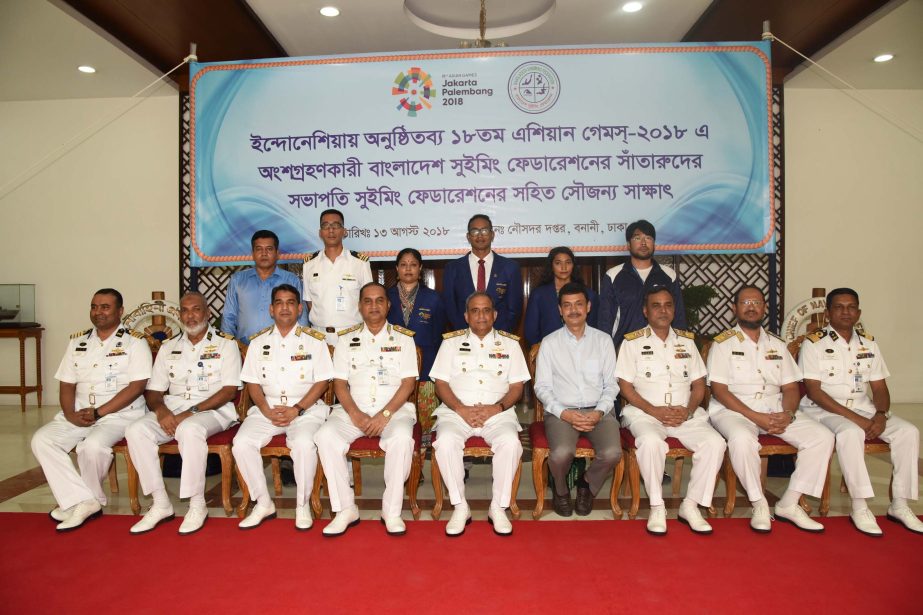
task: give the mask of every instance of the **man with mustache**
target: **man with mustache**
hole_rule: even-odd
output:
[[[207,438],[226,429],[238,419],[232,402],[240,385],[240,351],[232,335],[219,332],[209,326],[209,310],[204,296],[197,292],[187,292],[180,300],[180,315],[185,331],[165,342],[158,353],[145,396],[150,413],[134,422],[125,432],[132,461],[137,470],[143,494],[152,496],[153,504],[143,518],[130,528],[131,534],[142,534],[154,529],[161,523],[174,518],[174,510],[164,485],[158,453],[158,446],[173,439],[177,441],[182,461],[179,498],[189,498],[189,508],[178,531],[183,535],[194,533],[204,525],[208,515],[204,495],[207,454]]]
[[[32,451],[42,468],[58,506],[49,513],[60,531],[70,531],[82,526],[85,521],[99,517],[107,499],[102,489],[102,483],[112,462],[112,445],[122,439],[128,426],[146,412],[141,396],[151,374],[151,352],[143,335],[120,325],[123,312],[123,297],[116,289],[104,288],[96,292],[91,300],[90,317],[93,328],[73,334],[55,377],[60,381],[60,412],[34,434],[31,443]],[[68,455],[76,446],[79,475]]]

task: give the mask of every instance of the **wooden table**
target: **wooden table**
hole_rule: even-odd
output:
[[[18,339],[20,352],[20,384],[16,386],[0,386],[0,394],[18,394],[21,398],[21,411],[25,413],[26,395],[33,392],[37,394],[38,406],[42,407],[42,381],[41,358],[41,341],[43,328],[39,326],[33,327],[9,328],[0,328],[0,339]],[[25,342],[26,338],[34,338],[36,347],[36,373],[37,381],[36,385],[27,386],[25,372],[26,365],[25,350]]]

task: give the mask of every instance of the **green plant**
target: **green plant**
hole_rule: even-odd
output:
[[[711,302],[718,294],[711,286],[705,285],[695,285],[682,288],[682,293],[685,306],[685,310],[688,330],[695,331],[700,322],[699,311]]]

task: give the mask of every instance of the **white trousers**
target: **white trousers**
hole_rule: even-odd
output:
[[[800,412],[796,419],[778,437],[799,450],[794,470],[789,482],[789,489],[815,497],[820,497],[826,477],[826,472],[834,444],[833,434],[826,427]],[[755,502],[763,498],[758,437],[763,431],[754,423],[739,413],[723,408],[718,408],[710,412],[710,421],[726,440],[732,466],[751,502]]]
[[[865,462],[864,444],[865,440],[865,433],[860,427],[848,419],[825,411],[820,408],[803,408],[804,412],[821,423],[834,433],[837,455],[842,473],[852,498],[872,498],[874,494],[871,482]],[[893,467],[893,497],[914,500],[918,499],[918,464],[920,440],[918,427],[909,422],[893,415],[888,421],[880,438],[891,446],[891,459]]]
[[[519,436],[518,422],[503,413],[491,417],[482,428],[473,428],[455,413],[439,412],[435,428],[438,436],[434,444],[436,459],[452,505],[458,505],[465,500],[464,466],[463,453],[466,440],[471,437],[482,437],[490,447],[493,454],[492,465],[492,504],[505,508],[509,506],[512,494],[512,485],[523,451]]]
[[[137,414],[122,416],[118,413],[107,416],[91,427],[79,427],[67,421],[62,412],[57,414],[52,420],[36,431],[31,441],[33,454],[41,466],[57,503],[60,508],[67,509],[83,501],[95,499],[103,506],[108,502],[102,488],[102,482],[106,477],[113,458],[112,446],[123,438],[127,427],[136,418]],[[79,475],[68,454],[76,447]]]
[[[313,436],[323,423],[325,413],[313,407],[301,417],[297,417],[287,427],[276,427],[254,405],[249,412],[233,441],[232,452],[237,465],[250,493],[250,499],[268,506],[270,499],[260,449],[270,442],[272,437],[281,434],[286,434],[286,446],[290,449],[296,486],[296,506],[304,506],[308,504],[317,466],[317,454]]]
[[[655,418],[632,406],[626,406],[623,410],[623,425],[629,429],[635,438],[637,460],[651,506],[663,506],[662,485],[666,453],[669,448],[665,441],[668,436],[679,439],[683,446],[693,452],[693,464],[685,496],[705,507],[710,506],[714,491],[717,473],[723,461],[726,444],[723,438],[709,425],[706,412],[698,407],[693,417],[677,427],[667,427]]]
[[[315,441],[326,478],[332,511],[336,513],[355,505],[354,491],[349,483],[349,467],[346,456],[351,443],[365,434],[353,424],[345,410],[338,405],[333,407],[326,423],[316,432]],[[405,404],[390,419],[380,437],[379,446],[385,452],[384,473],[385,488],[382,499],[382,518],[400,517],[403,506],[404,485],[409,476],[414,445],[413,436],[413,427],[415,423],[415,412],[412,405]]]
[[[187,498],[204,495],[207,454],[207,438],[226,429],[229,422],[214,411],[202,411],[183,420],[176,429],[175,436],[182,460],[179,498]],[[165,489],[159,459],[158,446],[174,439],[162,430],[155,413],[151,412],[131,424],[126,431],[125,437],[128,443],[129,451],[132,461],[138,473],[143,494],[148,495],[155,491]]]

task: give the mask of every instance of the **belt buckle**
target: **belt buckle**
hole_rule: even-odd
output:
[[[664,396],[664,403],[669,406],[672,402],[672,394],[671,392],[667,392]]]
[[[853,400],[854,399],[850,398],[846,400],[845,407],[849,409],[851,409],[853,405]]]
[[[285,395],[283,395],[280,397],[280,401],[281,405],[285,406],[289,405],[287,403],[287,396]]]
[[[185,393],[183,398],[186,400],[190,400],[191,399],[191,395],[188,391]]]
[[[334,327],[326,327],[325,330],[328,333],[334,333],[336,332],[336,328]]]
[[[89,393],[88,397],[88,401],[91,406],[95,406],[96,402],[96,397],[95,393]]]
[[[763,392],[756,392],[755,396],[755,400],[756,398],[758,400],[763,398]]]

